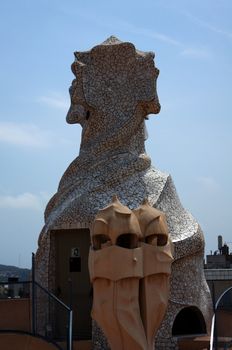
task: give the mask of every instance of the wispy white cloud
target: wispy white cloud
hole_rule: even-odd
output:
[[[106,26],[113,29],[116,27],[126,31],[126,32],[131,34],[143,36],[147,38],[155,39],[169,45],[177,47],[180,51],[180,55],[197,59],[208,59],[212,57],[212,53],[206,48],[199,47],[195,46],[187,45],[184,43],[168,34],[159,32],[143,27],[135,26],[131,23],[127,21],[118,20],[114,20],[109,23],[104,21],[99,23],[99,19],[96,19],[96,17],[91,18],[99,24]]]
[[[95,24],[95,25],[103,27],[114,32],[116,28],[120,28],[120,31],[124,31],[128,34],[129,33],[157,40],[164,43],[168,45],[174,46],[180,50],[180,55],[187,58],[204,59],[208,59],[212,57],[211,52],[207,48],[203,48],[187,44],[167,33],[160,32],[152,29],[135,25],[128,21],[119,20],[113,16],[107,19],[103,19],[98,16],[94,13],[84,12],[78,11],[75,15],[80,17],[85,20]],[[68,12],[68,14],[73,16],[74,14],[73,12]],[[67,9],[64,10],[67,11]]]
[[[30,123],[3,122],[0,122],[0,143],[3,143],[14,146],[19,146],[28,148],[39,149],[43,150],[49,148],[56,147],[69,147],[75,145],[76,147],[76,143],[74,144],[72,138],[71,140],[62,136],[58,131],[57,133],[53,130],[45,130],[40,128],[34,124]]]
[[[202,176],[197,178],[197,182],[206,190],[211,193],[218,192],[220,190],[220,186],[214,178],[209,176]]]
[[[45,205],[49,198],[49,195],[43,192],[37,195],[29,192],[27,192],[17,195],[0,195],[0,208],[11,209],[28,209],[36,211],[41,210],[43,209]]]
[[[131,32],[133,34],[141,35],[149,38],[156,39],[170,45],[175,46],[180,49],[180,55],[184,56],[185,58],[189,57],[197,59],[208,59],[212,57],[212,53],[211,52],[208,48],[204,47],[202,47],[187,45],[179,40],[176,39],[169,35],[151,30],[144,28],[138,27],[126,22],[121,22],[120,20],[119,25],[120,28],[124,28],[127,32]]]
[[[198,20],[200,24],[201,24],[212,31],[216,33],[220,34],[229,38],[230,39],[232,39],[232,33],[219,28],[212,25],[206,22],[205,22]]]
[[[201,48],[191,47],[187,47],[189,48],[185,48],[182,52],[181,50],[180,55],[193,58],[200,59],[208,59],[212,57],[212,53],[206,48]]]
[[[119,20],[118,18],[113,17],[113,16],[107,19],[105,18],[101,18],[94,13],[79,11],[75,14],[77,15],[85,20],[95,24],[96,25],[106,28],[109,30],[115,31],[115,28],[119,28],[124,31],[128,34],[128,33],[145,36],[146,37],[159,40],[168,44],[176,46],[182,46],[182,43],[171,36],[166,34],[167,33],[163,33],[148,29],[149,28],[139,27],[138,25],[134,25],[128,21]],[[72,14],[73,16],[73,11]]]
[[[123,28],[128,32],[135,34],[141,35],[149,38],[156,39],[160,41],[164,42],[171,45],[178,46],[183,46],[183,44],[179,41],[169,35],[152,30],[146,28],[138,27],[140,26],[135,26],[127,22],[120,21],[119,24],[120,28]]]
[[[168,32],[160,32],[146,27],[142,27],[133,24],[129,21],[120,20],[113,16],[104,19],[94,13],[83,11],[70,11],[70,9],[62,8],[65,14],[71,16],[78,16],[88,22],[93,23],[97,26],[105,28],[109,31],[115,32],[115,28],[120,28],[120,31],[125,31],[126,34],[130,33],[136,35],[143,36],[148,38],[155,39],[159,41],[175,47],[180,50],[179,54],[186,58],[205,59],[210,59],[212,55],[211,51],[206,48],[199,47],[190,43],[187,44],[179,39],[173,36]],[[212,30],[222,33],[223,31],[195,18],[190,14],[186,11],[181,11],[181,13],[192,18],[197,21],[198,20],[202,25],[207,26]],[[227,33],[229,35],[231,34]]]
[[[65,96],[56,92],[50,92],[50,93],[46,95],[40,96],[37,98],[37,102],[44,104],[52,108],[59,109],[63,111],[68,111],[68,110],[70,103],[69,98],[68,98]]]
[[[16,145],[41,148],[49,146],[50,140],[50,131],[42,130],[35,125],[30,123],[26,123],[4,122],[0,122],[0,142]]]
[[[206,28],[214,32],[230,39],[232,39],[232,33],[228,31],[222,29],[204,20],[198,18],[194,16],[190,13],[187,11],[182,11],[182,12],[185,16],[189,18],[194,22],[200,25],[201,26]]]
[[[124,25],[127,26],[127,31],[129,31],[133,33],[133,34],[137,34],[145,36],[150,38],[159,40],[170,45],[175,46],[181,49],[180,54],[180,55],[197,59],[208,59],[212,57],[212,54],[208,48],[205,48],[193,46],[186,46],[186,44],[168,35],[157,32],[143,28],[135,27],[131,25],[125,23]]]

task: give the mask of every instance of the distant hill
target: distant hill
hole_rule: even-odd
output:
[[[0,282],[3,282],[8,281],[8,277],[18,277],[20,281],[25,281],[30,280],[30,276],[31,270],[26,268],[20,268],[13,266],[1,265],[0,263]]]

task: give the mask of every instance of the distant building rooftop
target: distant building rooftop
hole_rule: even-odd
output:
[[[211,254],[206,256],[206,260],[205,269],[232,269],[232,254],[229,250],[229,246],[227,245],[230,243],[224,243],[223,245],[223,241],[222,236],[218,236],[218,250],[216,250],[213,254],[211,250]]]
[[[207,281],[212,280],[232,280],[232,269],[205,269],[204,272],[205,272],[205,276]]]

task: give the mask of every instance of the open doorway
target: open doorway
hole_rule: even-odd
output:
[[[204,318],[200,310],[196,307],[192,306],[193,307],[187,307],[182,309],[177,315],[173,324],[172,331],[172,335],[175,336],[182,335],[201,334],[205,334],[206,332],[206,326]]]
[[[55,287],[57,296],[66,304],[71,306],[73,310],[73,336],[77,339],[91,339],[91,308],[92,304],[91,287],[88,269],[88,258],[90,242],[90,234],[89,229],[68,229],[66,230],[61,230],[53,231],[55,238],[55,249],[56,279],[56,283]],[[57,309],[55,313],[56,321],[56,332],[58,338],[63,338],[66,336],[65,331],[65,318],[64,311]]]

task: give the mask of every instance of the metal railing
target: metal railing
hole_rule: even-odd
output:
[[[45,289],[45,288],[35,281],[32,284],[32,334],[39,335],[44,337],[50,341],[58,341],[66,343],[65,349],[72,350],[72,329],[73,313],[70,307],[65,304],[52,293]]]
[[[225,349],[229,349],[232,345],[232,328],[226,330],[226,324],[228,329],[228,324],[232,324],[232,285],[222,293],[219,297],[216,303],[214,301],[214,312],[212,320],[211,328],[210,343],[210,350],[218,350],[220,342],[220,349],[223,345]],[[228,320],[222,319],[222,322],[219,317],[224,313],[222,312],[229,314],[230,322],[228,323]],[[214,284],[213,287],[213,298],[215,301],[214,290]]]
[[[34,276],[32,273],[32,281],[12,281],[0,282],[0,299],[13,299],[30,298],[31,304],[30,311],[31,327],[30,334],[44,338],[48,341],[54,343],[60,350],[72,350],[72,331],[73,313],[71,308],[65,304],[52,293],[47,290],[37,282],[34,280]],[[9,321],[8,323],[8,327],[1,330],[6,331],[17,331],[13,326],[9,328]],[[57,343],[62,342],[62,346]]]

